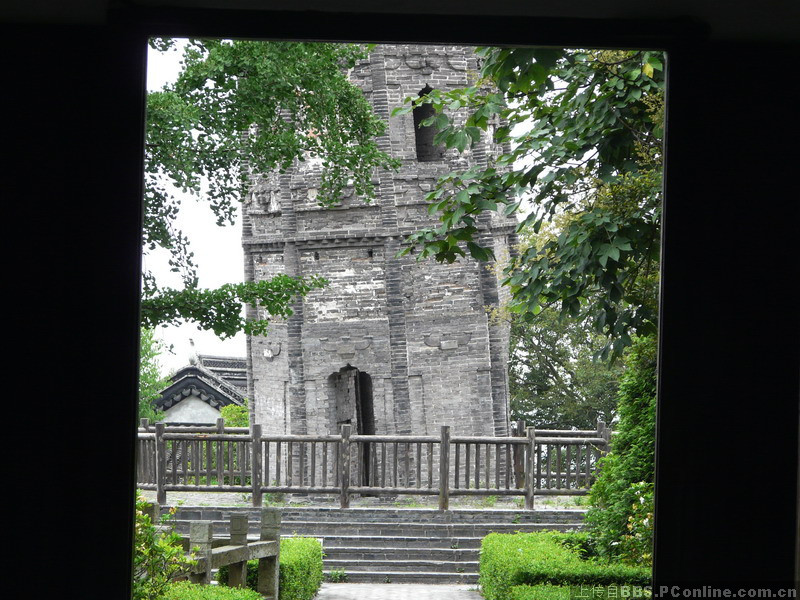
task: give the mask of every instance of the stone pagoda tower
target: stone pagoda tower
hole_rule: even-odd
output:
[[[335,207],[324,209],[316,204],[319,170],[307,161],[293,171],[259,179],[244,206],[243,235],[246,277],[256,281],[279,274],[324,276],[330,283],[326,289],[315,291],[294,306],[295,314],[286,321],[271,323],[268,336],[248,338],[248,393],[255,422],[262,423],[265,433],[335,434],[343,423],[351,423],[354,433],[438,435],[440,425],[450,425],[454,435],[507,435],[508,429],[507,328],[489,321],[485,307],[498,304],[502,292],[494,270],[470,258],[449,265],[417,260],[412,254],[398,259],[404,237],[418,228],[434,224],[423,198],[440,175],[484,163],[500,149],[484,139],[466,154],[433,146],[433,131],[415,126],[428,115],[418,113],[389,118],[391,109],[402,104],[404,98],[435,89],[451,89],[471,84],[480,66],[471,48],[406,44],[378,46],[350,75],[363,90],[378,116],[389,122],[387,133],[379,141],[381,149],[402,160],[400,171],[377,173],[377,200],[367,204],[352,194]],[[492,245],[499,258],[514,244],[514,220],[483,214],[480,237],[483,245]]]

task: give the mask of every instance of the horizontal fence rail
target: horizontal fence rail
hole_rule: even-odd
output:
[[[252,493],[253,506],[261,506],[263,494],[290,493],[338,496],[342,507],[349,507],[351,495],[438,495],[440,509],[447,510],[450,496],[485,495],[524,496],[526,508],[533,509],[536,495],[586,495],[596,478],[597,462],[608,450],[611,431],[600,421],[597,430],[585,431],[535,429],[516,422],[511,436],[451,436],[450,426],[441,426],[440,436],[352,435],[350,425],[342,425],[339,435],[264,435],[260,424],[247,428],[226,428],[220,418],[215,426],[196,427],[152,425],[144,419],[138,433],[137,450],[137,484],[140,489],[156,490],[157,502],[164,505],[168,491],[218,491]]]

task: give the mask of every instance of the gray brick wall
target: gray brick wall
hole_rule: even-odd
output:
[[[453,434],[502,435],[508,431],[507,328],[489,321],[485,308],[503,299],[496,272],[469,258],[450,265],[416,261],[415,256],[397,257],[404,236],[420,227],[434,224],[423,198],[441,174],[487,162],[500,149],[485,140],[464,155],[448,150],[439,161],[417,161],[413,114],[389,118],[392,109],[427,86],[446,90],[474,83],[479,61],[468,47],[415,45],[386,45],[377,47],[351,74],[352,80],[363,89],[378,115],[389,121],[388,133],[379,140],[380,147],[403,161],[398,173],[376,172],[378,200],[368,205],[347,191],[338,207],[323,210],[316,203],[319,175],[318,166],[306,161],[287,174],[256,178],[245,205],[243,236],[246,278],[256,281],[279,273],[318,274],[329,279],[330,285],[295,305],[295,314],[284,322],[273,322],[267,336],[248,339],[249,396],[253,399],[253,417],[269,433],[329,433],[337,430],[337,378],[341,370],[353,366],[370,377],[376,433],[436,434],[440,425],[452,425]],[[510,252],[515,221],[495,216],[483,218],[481,239],[501,256]]]

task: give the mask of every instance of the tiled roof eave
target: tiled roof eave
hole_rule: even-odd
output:
[[[244,397],[242,393],[232,386],[221,381],[212,374],[195,366],[191,366],[180,370],[172,379],[172,384],[161,392],[161,398],[155,402],[155,406],[163,410],[167,410],[187,398],[191,397],[199,399],[218,409],[229,404],[244,405]]]

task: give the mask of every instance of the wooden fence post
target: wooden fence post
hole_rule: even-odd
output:
[[[597,461],[608,453],[610,449],[610,431],[606,426],[605,422],[599,419],[597,420],[597,437],[603,438],[605,442],[602,449],[597,447],[595,447],[597,451],[596,460]],[[594,471],[590,471],[587,466],[587,473],[591,473],[591,477],[588,481],[589,487],[593,484],[599,472],[599,468],[596,461]],[[589,448],[587,445],[587,463],[589,460]]]
[[[449,509],[449,490],[450,436],[450,426],[444,425],[441,428],[440,454],[439,477],[439,511],[445,511]]]
[[[252,437],[251,451],[252,459],[252,469],[251,473],[252,491],[252,503],[254,507],[262,507],[262,501],[262,424],[253,424],[251,429]]]
[[[611,432],[604,421],[598,420],[597,430],[598,434],[598,437],[602,437],[605,441],[605,445],[601,455],[604,455],[608,453],[610,449],[610,444]]]
[[[215,455],[217,483],[220,486],[224,485],[224,478],[225,474],[224,467],[224,442],[218,441],[213,443],[216,447]],[[224,434],[224,418],[217,418],[216,423],[217,433],[221,435]]]
[[[156,423],[155,428],[155,444],[156,490],[157,488],[156,500],[159,505],[166,504],[166,492],[165,488],[166,480],[166,447],[164,438],[165,428],[165,423]]]
[[[135,447],[135,462],[137,469],[137,482],[143,480],[149,482],[150,471],[149,467],[150,465],[149,454],[147,451],[147,442],[139,439],[137,435],[137,441]],[[146,431],[147,431],[149,423],[149,419],[143,417],[140,421],[140,427]]]
[[[267,598],[278,600],[279,586],[279,564],[280,542],[281,513],[278,508],[261,508],[261,526],[260,537],[261,541],[275,541],[277,546],[276,555],[259,559],[258,566],[258,572],[257,591]]]
[[[247,546],[248,525],[248,514],[232,514],[230,517],[230,545],[237,546]],[[232,587],[245,588],[247,581],[247,561],[229,564],[229,576],[228,585]]]
[[[525,484],[525,508],[528,510],[534,510],[535,484],[534,474],[535,470],[535,454],[536,444],[535,431],[534,427],[527,427],[527,459],[524,466],[525,470],[524,480]]]
[[[341,435],[340,450],[338,458],[339,459],[340,485],[340,508],[349,508],[349,497],[350,475],[351,466],[350,463],[350,446],[351,424],[343,424],[341,427]]]
[[[206,563],[205,572],[191,573],[189,578],[192,583],[209,584],[211,580],[212,548],[212,523],[208,521],[196,521],[190,523],[190,549],[197,549],[196,557],[200,559],[205,559]]]
[[[514,444],[513,449],[513,468],[515,485],[518,489],[524,487],[525,468],[524,461],[525,450],[523,445],[518,444]],[[525,437],[525,420],[517,420],[512,428],[512,436],[517,437]]]

